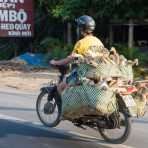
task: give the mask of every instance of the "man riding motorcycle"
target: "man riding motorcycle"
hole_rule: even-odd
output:
[[[57,67],[60,73],[59,80],[57,83],[50,84],[49,86],[41,88],[41,92],[38,97],[36,105],[37,113],[39,118],[46,126],[50,127],[54,127],[58,125],[61,120],[67,120],[71,122],[78,127],[84,128],[85,126],[93,129],[99,131],[102,137],[109,142],[116,143],[121,143],[125,141],[129,137],[131,129],[131,117],[135,117],[136,115],[143,116],[143,111],[145,106],[145,102],[140,99],[136,99],[131,96],[137,91],[133,85],[129,85],[129,81],[133,79],[132,65],[128,65],[128,60],[122,56],[118,54],[114,48],[111,49],[110,52],[105,48],[100,40],[92,35],[95,28],[95,22],[92,17],[84,15],[77,19],[77,30],[78,36],[83,37],[76,44],[73,51],[67,58],[60,60],[53,60],[49,62]],[[73,71],[68,75],[64,65],[65,65],[72,61],[73,63]],[[137,104],[138,101],[141,105],[139,108]]]
[[[76,18],[77,26],[77,33],[78,37],[80,36],[83,38],[81,39],[75,44],[73,52],[66,58],[61,60],[53,60],[49,62],[53,65],[63,65],[68,63],[76,57],[76,54],[79,54],[83,56],[86,56],[87,52],[89,49],[93,49],[94,51],[94,49],[98,50],[99,53],[99,49],[103,48],[104,46],[103,44],[97,37],[93,36],[93,32],[95,29],[95,22],[93,18],[89,16],[85,15],[82,16],[77,19]]]
[[[93,34],[94,29],[95,31],[95,27],[96,25],[94,19],[91,17],[86,15],[82,15],[84,16],[80,16],[77,20],[76,18],[77,28],[77,36],[82,38],[75,44],[73,52],[68,56],[64,59],[60,60],[52,60],[51,59],[50,64],[58,66],[62,65],[67,64],[73,60],[76,57],[81,55],[85,57],[89,57],[93,58],[93,52],[96,55],[97,52],[97,55],[101,55],[101,51],[104,47],[103,43],[96,37]],[[58,85],[58,90],[61,91],[67,86],[66,83],[62,83]]]

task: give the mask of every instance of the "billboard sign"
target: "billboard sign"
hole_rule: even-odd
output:
[[[0,0],[0,37],[33,37],[34,31],[33,11],[33,0]]]

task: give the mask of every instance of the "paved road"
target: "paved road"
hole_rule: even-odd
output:
[[[5,88],[1,88],[0,91],[0,144],[0,148],[51,148],[81,148],[85,147],[85,148],[89,147],[94,148],[103,147],[108,147],[123,148],[121,147],[148,148],[148,139],[147,141],[148,133],[148,113],[144,118],[140,119],[134,121],[133,126],[132,134],[127,142],[121,145],[115,145],[105,144],[98,133],[93,131],[89,129],[86,131],[74,127],[71,123],[67,122],[63,122],[55,129],[49,129],[43,126],[38,119],[35,111],[36,93],[40,92],[33,93],[35,94],[25,92],[21,92],[16,90]],[[87,134],[89,136],[83,136]],[[92,137],[98,137],[97,138]]]

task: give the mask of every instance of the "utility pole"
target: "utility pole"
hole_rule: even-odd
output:
[[[111,24],[109,27],[109,45],[111,46],[113,43],[114,37],[113,30],[113,26]]]
[[[67,25],[67,42],[70,46],[72,43],[72,26],[70,22],[68,22]]]
[[[128,47],[131,48],[133,47],[134,37],[134,24],[132,18],[129,22],[129,26],[128,35]]]

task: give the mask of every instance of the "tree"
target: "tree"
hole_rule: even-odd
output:
[[[61,17],[63,19],[73,19],[77,16],[79,16],[83,14],[88,14],[94,16],[94,18],[99,19],[118,20],[125,21],[129,19],[129,18],[136,19],[140,19],[140,20],[144,19],[148,17],[148,1],[146,0],[84,0],[86,1],[78,0],[63,0],[56,3],[56,4],[52,9],[53,16],[57,17]]]
[[[70,31],[66,31],[65,27],[65,23],[66,25],[70,22],[74,23],[74,19],[81,15],[85,14],[90,15],[94,17],[97,23],[97,27],[101,23],[103,27],[111,22],[126,22],[130,19],[143,21],[147,19],[148,17],[148,0],[84,0],[86,1],[78,0],[36,0],[35,3],[35,36],[29,42],[31,43],[33,48],[36,48],[40,49],[40,44],[47,42],[52,39],[47,40],[50,37],[55,38],[61,40],[62,42],[64,37],[64,40],[67,33],[70,37],[71,32]],[[29,49],[28,44],[22,42],[21,45],[22,46],[24,50],[22,51]],[[105,28],[96,30],[98,32],[104,30],[106,30],[108,26]],[[72,28],[70,24],[68,28]],[[65,34],[62,37],[61,34]],[[69,39],[69,42],[71,42],[71,39]],[[9,41],[5,41],[6,43]]]

